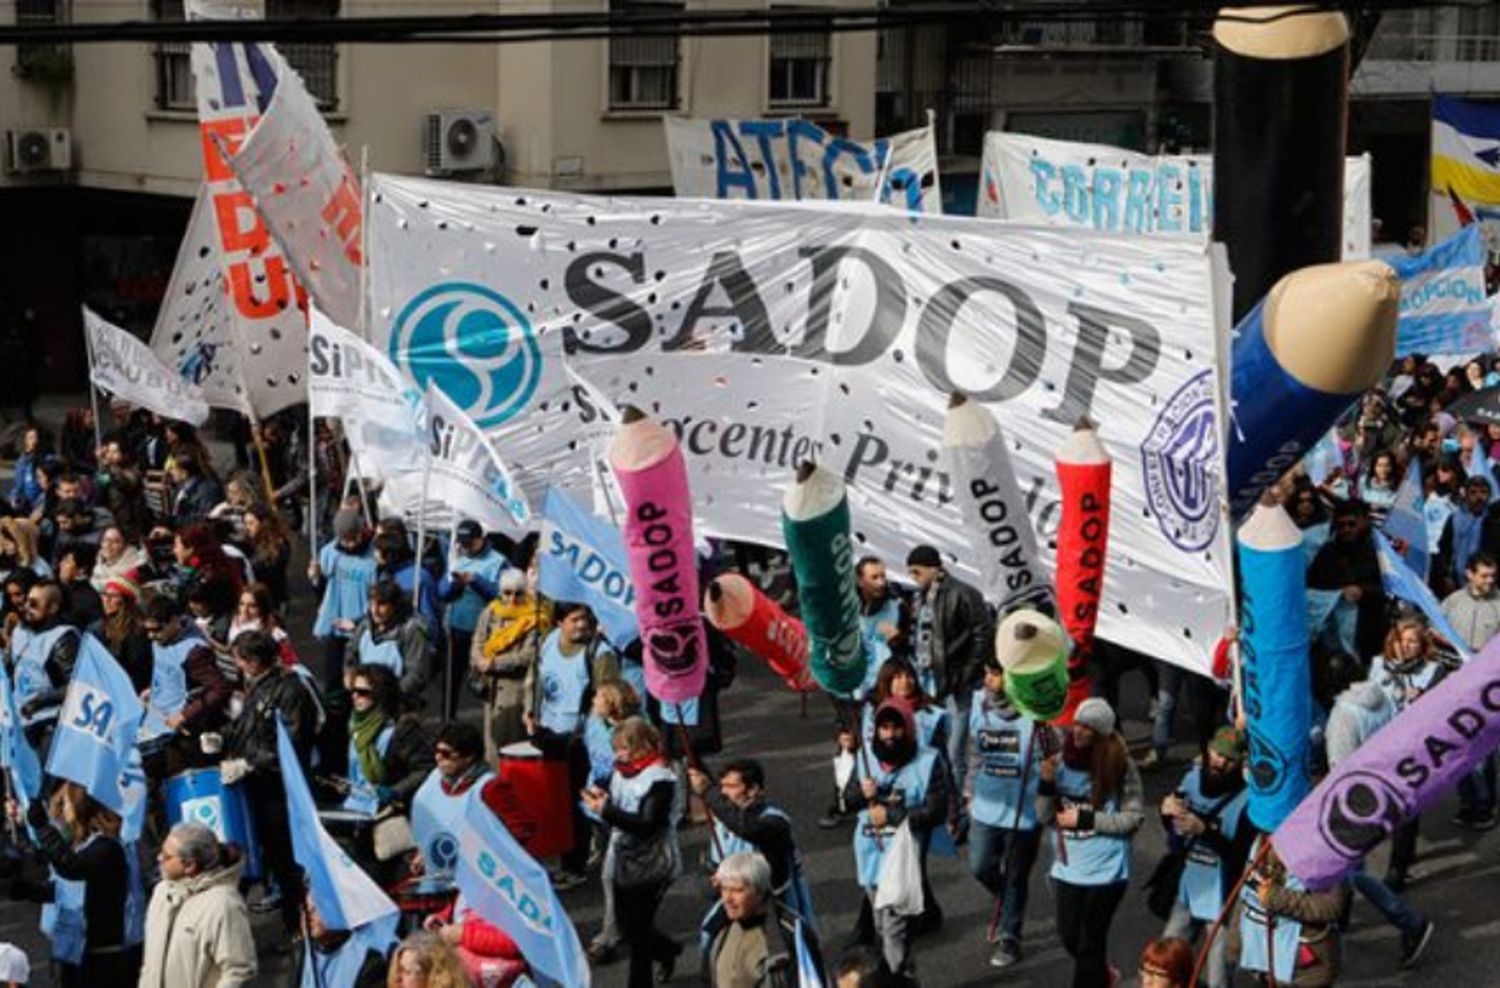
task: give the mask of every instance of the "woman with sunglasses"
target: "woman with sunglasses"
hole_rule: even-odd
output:
[[[473,638],[470,659],[472,672],[483,686],[486,759],[492,761],[505,746],[524,740],[527,734],[523,718],[525,702],[525,680],[538,656],[541,643],[551,627],[551,605],[527,590],[525,574],[515,569],[507,569],[501,575],[498,594],[481,613]]]
[[[351,687],[352,707],[349,731],[349,792],[343,803],[344,808],[374,815],[389,808],[405,812],[435,764],[431,746],[416,717],[402,714],[402,700],[398,683],[389,669],[378,665],[363,665],[355,668]]]
[[[412,863],[413,871],[451,877],[455,868],[459,845],[458,838],[465,828],[464,817],[471,790],[479,790],[483,799],[485,785],[496,777],[483,762],[483,740],[479,730],[470,724],[456,721],[445,724],[440,731],[433,749],[435,767],[417,791],[411,803],[411,824],[416,850]]]

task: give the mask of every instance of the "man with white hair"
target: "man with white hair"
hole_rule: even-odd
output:
[[[254,983],[257,975],[256,950],[245,904],[238,890],[243,865],[237,850],[220,845],[213,831],[200,824],[186,823],[173,827],[157,856],[162,878],[155,887],[147,913],[143,966],[138,988],[247,988]]]
[[[772,893],[771,864],[757,852],[737,852],[724,858],[713,877],[722,908],[714,910],[703,932],[710,947],[703,954],[703,977],[715,988],[809,988],[802,979],[803,966],[798,963],[796,943],[799,925],[811,965],[821,983],[826,979],[816,934],[800,915],[777,902]]]

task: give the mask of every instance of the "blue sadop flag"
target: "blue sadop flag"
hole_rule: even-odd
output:
[[[618,529],[583,510],[564,491],[549,487],[544,498],[539,585],[541,592],[551,599],[580,602],[588,605],[598,618],[605,637],[619,649],[640,636],[634,609],[634,592],[622,539]]]
[[[286,795],[288,816],[295,860],[304,870],[313,902],[326,928],[353,931],[375,949],[383,953],[393,944],[400,916],[398,908],[373,879],[352,860],[324,829],[317,815],[316,807],[294,748],[284,726],[277,722],[279,766]]]
[[[1426,581],[1429,569],[1428,532],[1425,517],[1425,501],[1419,460],[1412,458],[1396,497],[1388,512],[1382,529],[1391,539],[1405,542],[1408,546],[1403,560],[1421,580]]]
[[[16,706],[9,673],[0,664],[0,763],[8,773],[12,792],[23,808],[40,793],[42,772],[39,759],[24,735],[18,710]]]
[[[795,945],[799,984],[800,988],[823,988],[823,973],[818,967],[807,945],[803,922],[798,920],[795,927]]]
[[[1493,463],[1484,448],[1480,436],[1476,438],[1469,460],[1465,465],[1465,470],[1468,477],[1483,477],[1490,485],[1490,494],[1489,503],[1493,504],[1500,499],[1500,484],[1497,484],[1493,469]]]
[[[1425,581],[1412,572],[1399,556],[1391,542],[1384,534],[1376,533],[1377,556],[1385,592],[1413,604],[1420,609],[1434,629],[1444,636],[1466,662],[1472,655],[1466,640],[1451,625],[1442,610],[1439,602]]]
[[[52,741],[46,768],[47,774],[82,785],[92,797],[122,817],[122,840],[127,843],[139,838],[144,819],[146,787],[136,740],[146,711],[129,678],[106,648],[92,634],[81,634],[78,657]]]
[[[483,801],[471,793],[467,803],[456,871],[457,885],[466,904],[486,920],[503,930],[514,940],[531,969],[534,980],[555,982],[568,988],[586,988],[591,982],[590,968],[574,926],[556,896],[545,869],[525,851]]]

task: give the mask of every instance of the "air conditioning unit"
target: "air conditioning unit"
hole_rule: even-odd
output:
[[[425,117],[424,145],[426,174],[443,175],[486,170],[494,165],[496,152],[494,119],[490,112],[481,109],[431,110]]]
[[[7,130],[7,169],[14,173],[26,173],[65,170],[72,168],[71,133],[67,128],[30,128]]]

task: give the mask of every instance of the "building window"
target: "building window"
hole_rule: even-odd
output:
[[[825,106],[829,101],[829,79],[831,60],[831,34],[826,31],[774,34],[770,36],[769,79],[769,101],[772,106]]]
[[[298,73],[321,111],[328,113],[338,109],[337,48],[335,44],[314,42],[277,45],[279,52]],[[158,43],[153,50],[155,65],[155,105],[162,110],[196,111],[197,107],[190,55],[191,45],[185,42]],[[335,17],[338,13],[338,0],[267,0],[265,11],[267,19],[289,19],[301,17]],[[183,19],[184,0],[152,0],[152,15],[156,20],[179,21]]]
[[[612,36],[609,42],[609,110],[669,110],[678,107],[679,46],[676,37],[648,37]],[[611,6],[612,12],[631,14],[678,14],[683,9],[681,4],[640,3],[614,1]]]
[[[63,81],[72,77],[71,48],[64,44],[23,44],[16,47],[16,74],[19,78],[46,81]],[[69,22],[68,0],[15,0],[15,24],[21,27],[42,27],[62,25]]]

